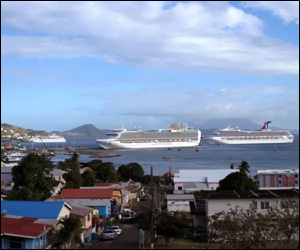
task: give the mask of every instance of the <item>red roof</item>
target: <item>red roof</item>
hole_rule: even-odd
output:
[[[53,226],[45,224],[37,223],[34,222],[38,219],[36,218],[21,217],[19,218],[10,218],[5,216],[1,216],[1,234],[8,235],[13,235],[28,238],[35,238],[40,236],[46,233]]]
[[[111,199],[113,196],[113,189],[98,189],[92,188],[90,189],[63,189],[61,195],[62,198],[65,199]]]

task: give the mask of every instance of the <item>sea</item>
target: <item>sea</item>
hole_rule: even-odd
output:
[[[149,149],[135,150],[131,149],[113,150],[108,151],[114,152],[120,155],[119,157],[105,158],[100,158],[104,162],[112,162],[117,170],[120,165],[136,162],[140,164],[146,174],[150,174],[153,166],[153,174],[160,176],[169,171],[178,174],[180,169],[190,169],[192,170],[199,169],[203,170],[208,169],[228,169],[232,163],[236,168],[243,161],[247,161],[250,166],[250,176],[254,176],[258,170],[277,169],[299,169],[299,134],[294,134],[294,139],[293,143],[284,144],[238,145],[218,145],[210,144],[206,138],[201,140],[201,146],[191,148],[171,149]],[[68,146],[78,149],[95,149],[104,150],[99,147],[96,142],[97,138],[87,137],[66,137],[67,142],[58,147],[64,147]],[[71,155],[65,155],[57,154],[53,159],[55,164],[59,162],[71,157]],[[80,154],[79,160],[82,162],[88,162],[98,158],[92,158],[88,155]],[[31,143],[25,141],[24,146],[31,148]],[[34,144],[34,147],[45,147],[45,145],[38,144]],[[48,149],[58,145],[47,145]],[[163,157],[172,157],[172,160],[167,160]]]

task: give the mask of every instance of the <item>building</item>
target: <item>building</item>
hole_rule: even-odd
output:
[[[295,189],[288,189],[284,190],[230,190],[208,191],[203,191],[199,197],[195,197],[195,201],[190,203],[191,209],[191,214],[194,215],[194,225],[195,227],[199,226],[202,230],[206,230],[207,226],[207,218],[219,212],[228,212],[232,209],[234,209],[237,207],[240,209],[246,210],[253,206],[257,211],[257,213],[266,214],[269,208],[280,205],[284,199],[289,198],[299,202],[299,191]]]
[[[79,217],[82,225],[82,229],[81,236],[82,242],[85,242],[86,237],[91,239],[92,233],[92,213],[94,209],[94,208],[87,207],[73,204],[70,204],[72,208],[71,213]]]
[[[287,169],[285,170],[258,170],[257,174],[259,182],[259,189],[263,190],[264,189],[289,189],[294,188],[299,189],[299,169],[295,169],[291,170]]]
[[[177,212],[175,211],[182,212],[190,212],[190,201],[194,202],[194,195],[175,195],[169,194],[171,195],[167,195],[167,206],[168,212]]]
[[[1,249],[47,249],[52,248],[47,239],[47,233],[51,230],[52,226],[46,223],[41,222],[36,218],[31,218],[19,216],[1,215]]]
[[[60,220],[64,218],[69,216],[71,208],[67,203],[63,202],[56,202],[34,201],[10,201],[1,201],[1,211],[4,210],[6,214],[27,217],[32,218],[49,219],[53,219]]]
[[[203,190],[216,190],[219,186],[219,181],[223,179],[231,173],[240,171],[237,169],[210,169],[208,170],[179,170],[179,173],[175,173],[174,180],[174,194],[178,194],[189,193],[196,191]]]

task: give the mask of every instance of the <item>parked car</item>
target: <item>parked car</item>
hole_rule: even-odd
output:
[[[103,233],[101,238],[105,240],[107,239],[107,240],[111,239],[113,240],[119,236],[117,234],[114,230],[110,229],[109,230],[105,230]]]
[[[129,213],[127,213],[123,215],[123,220],[127,220],[132,219],[132,215]]]
[[[118,226],[111,226],[110,230],[111,229],[114,230],[117,234],[119,237],[122,233],[122,229]]]
[[[140,200],[143,201],[145,201],[149,198],[145,195],[143,196],[142,196]]]

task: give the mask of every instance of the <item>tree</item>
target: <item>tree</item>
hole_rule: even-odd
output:
[[[21,161],[19,165],[13,167],[12,172],[13,179],[14,185],[12,191],[8,194],[7,199],[14,200],[24,200],[41,201],[46,199],[51,196],[51,190],[50,183],[51,181],[50,172],[53,168],[52,163],[43,156],[38,155],[33,153],[31,153],[24,157]]]
[[[156,226],[156,233],[159,235],[163,236],[164,239],[167,247],[170,240],[170,238],[181,238],[185,236],[190,228],[185,214],[183,213],[176,212],[172,215],[167,213],[162,213],[158,218]]]
[[[289,249],[298,247],[299,233],[299,200],[293,199],[283,199],[280,206],[271,206],[265,215],[258,213],[253,206],[246,210],[241,209],[238,207],[227,212],[224,211],[217,213],[209,218],[209,225],[208,238],[211,243],[219,243],[221,248],[230,249],[273,249],[277,248],[282,249]]]
[[[97,173],[98,173],[98,175],[97,177],[103,182],[109,183],[110,182],[116,182],[118,178],[117,179],[117,174],[114,167],[113,163],[109,162],[105,162],[107,163],[102,163],[100,166],[100,168]]]
[[[72,157],[72,158],[64,160],[66,161],[64,162],[59,162],[58,164],[58,168],[66,171],[68,172],[64,174],[63,177],[66,181],[65,189],[66,188],[75,188],[75,189],[80,187],[82,183],[80,172],[79,155],[75,153],[74,153]]]
[[[58,233],[58,240],[61,242],[69,242],[73,234],[78,232],[81,229],[82,225],[80,220],[76,215],[70,214],[70,216],[62,221],[63,222],[59,222],[63,225],[63,227]]]
[[[133,162],[126,165],[122,165],[118,168],[117,172],[119,176],[122,181],[127,181],[130,179],[132,179],[134,181],[141,181],[143,176],[144,176],[144,171],[142,167],[138,163],[134,162]]]
[[[246,161],[243,161],[239,166],[239,172],[235,172],[228,175],[227,175],[224,179],[220,180],[218,189],[221,190],[236,190],[234,189],[241,190],[257,190],[258,188],[258,184],[257,182],[252,180],[248,175],[250,166]]]
[[[82,181],[82,185],[85,186],[93,186],[95,181],[95,173],[92,171],[86,171],[82,174],[81,175]]]

